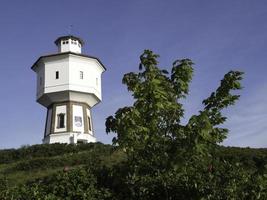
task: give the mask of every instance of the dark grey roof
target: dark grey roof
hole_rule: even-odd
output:
[[[57,56],[70,54],[79,56],[84,57],[95,59],[103,66],[104,70],[106,70],[106,68],[102,62],[101,62],[99,58],[92,56],[87,55],[73,52],[68,51],[68,52],[59,53],[46,55],[44,56],[39,57],[36,62],[32,65],[31,69],[33,69],[38,62],[43,58],[52,57]]]
[[[55,44],[58,45],[58,44],[61,40],[72,39],[77,40],[82,44],[80,45],[84,45],[84,41],[80,38],[72,35],[66,35],[68,36],[63,36],[59,37],[55,40]]]

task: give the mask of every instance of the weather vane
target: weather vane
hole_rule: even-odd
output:
[[[73,26],[72,23],[70,26],[69,24],[68,31],[68,35],[71,35],[72,30]]]

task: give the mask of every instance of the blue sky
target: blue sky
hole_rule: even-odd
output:
[[[46,109],[35,102],[35,73],[29,69],[39,56],[56,52],[54,41],[57,37],[68,34],[68,25],[73,25],[72,34],[79,36],[85,41],[83,53],[99,57],[108,70],[102,76],[103,91],[103,102],[97,105],[93,110],[93,122],[97,139],[104,143],[110,143],[113,136],[105,133],[105,118],[115,112],[118,108],[132,103],[132,99],[125,86],[120,83],[124,73],[138,70],[139,57],[144,49],[150,49],[160,55],[160,66],[169,70],[174,59],[187,58],[193,59],[195,66],[194,79],[191,85],[190,95],[184,103],[186,108],[185,123],[190,115],[195,114],[202,108],[201,101],[216,89],[224,74],[231,70],[240,70],[245,72],[243,83],[244,88],[241,92],[242,97],[238,103],[224,112],[229,117],[225,127],[230,129],[229,136],[223,145],[236,146],[267,147],[267,22],[267,2],[263,0],[254,1],[240,0],[227,0],[223,1],[215,0],[137,0],[133,1],[127,0],[79,0],[71,1],[67,0],[55,1],[49,0],[43,1],[29,0],[25,1],[17,0],[1,0],[0,5],[0,37],[1,41],[0,54],[0,90],[1,94],[0,105],[0,148],[16,148],[22,145],[41,143],[43,135]]]

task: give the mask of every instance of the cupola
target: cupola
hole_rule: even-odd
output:
[[[59,54],[60,53],[67,52],[81,53],[82,52],[81,49],[84,43],[80,38],[70,35],[66,36],[62,36],[58,38],[55,40],[55,44],[57,45]]]

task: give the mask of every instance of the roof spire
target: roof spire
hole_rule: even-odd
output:
[[[72,30],[73,26],[71,23],[68,28],[68,35],[71,35]]]

